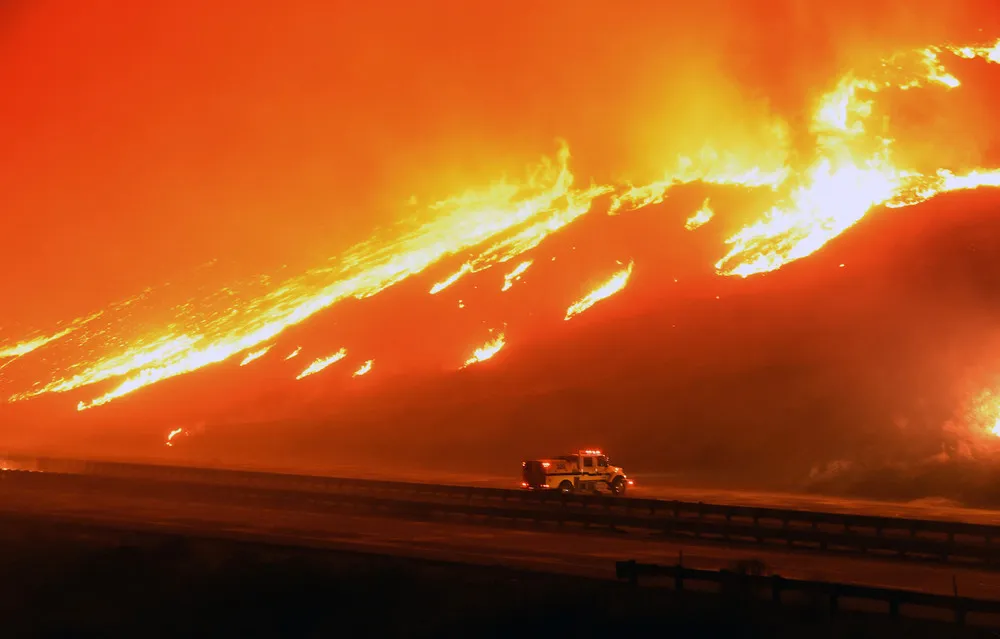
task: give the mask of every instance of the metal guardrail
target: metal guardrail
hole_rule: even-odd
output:
[[[249,471],[7,456],[5,466],[11,468],[96,477],[281,490],[290,498],[292,492],[327,496],[326,503],[371,501],[402,507],[402,502],[435,502],[438,512],[488,514],[497,517],[647,530],[676,537],[723,540],[728,542],[771,543],[822,550],[888,553],[904,559],[918,556],[947,561],[970,561],[1000,568],[1000,526],[946,521],[859,515],[610,496],[603,495],[432,484]]]
[[[940,609],[953,612],[956,623],[965,625],[968,613],[990,614],[1000,616],[1000,601],[979,599],[954,595],[941,595],[914,591],[849,584],[791,579],[775,575],[768,576],[747,574],[724,570],[719,571],[688,568],[680,565],[667,566],[637,563],[633,561],[616,561],[616,575],[619,580],[626,580],[637,585],[640,577],[659,577],[673,579],[674,590],[683,591],[685,582],[707,582],[719,584],[733,592],[750,593],[769,592],[772,602],[782,604],[782,594],[795,592],[813,596],[819,595],[827,598],[830,612],[835,614],[840,610],[843,599],[861,599],[886,603],[889,616],[900,617],[902,606]]]

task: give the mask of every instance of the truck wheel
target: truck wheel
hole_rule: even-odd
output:
[[[614,495],[619,496],[624,496],[626,489],[626,484],[625,480],[621,477],[616,477],[613,481],[611,485],[611,490]]]
[[[574,490],[571,482],[567,481],[562,481],[559,486],[559,490],[563,493],[570,493]]]

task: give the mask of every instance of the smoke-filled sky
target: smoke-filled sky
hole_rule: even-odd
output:
[[[647,2],[293,2],[74,2],[67,0],[13,0],[0,5],[0,121],[6,123],[0,153],[0,191],[3,195],[4,249],[0,256],[0,326],[45,324],[91,311],[215,259],[239,273],[263,272],[281,264],[310,266],[365,238],[374,228],[408,216],[408,198],[436,199],[511,172],[554,150],[556,136],[569,140],[578,179],[654,178],[677,153],[708,142],[731,148],[767,149],[777,116],[791,123],[848,66],[903,46],[996,35],[997,17],[988,17],[989,2]]]

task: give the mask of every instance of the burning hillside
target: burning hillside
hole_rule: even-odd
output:
[[[854,229],[879,217],[925,219],[916,212],[956,206],[953,194],[1000,186],[1000,154],[990,153],[982,140],[954,138],[949,118],[986,118],[975,107],[1000,75],[1000,40],[937,43],[876,55],[840,74],[811,100],[808,116],[792,120],[772,113],[756,120],[750,144],[697,139],[669,160],[656,180],[589,179],[574,168],[593,159],[571,157],[572,139],[523,173],[420,205],[426,192],[406,206],[409,217],[311,268],[286,267],[254,278],[231,278],[216,287],[218,262],[41,330],[1,334],[0,385],[9,431],[38,420],[85,425],[137,423],[168,433],[171,453],[178,452],[176,423],[307,422],[336,414],[341,424],[367,424],[364,433],[401,423],[445,450],[532,427],[544,439],[561,440],[586,407],[585,428],[633,451],[645,447],[649,464],[677,464],[668,451],[679,446],[703,450],[702,467],[736,464],[732,441],[752,450],[754,437],[780,448],[827,438],[831,450],[800,458],[804,465],[837,461],[835,450],[860,460],[859,446],[891,446],[893,420],[909,424],[918,412],[937,424],[960,424],[963,446],[991,448],[1000,406],[990,400],[987,375],[964,373],[956,362],[944,367],[955,385],[983,383],[969,398],[925,388],[936,408],[898,407],[880,391],[887,385],[871,375],[847,383],[811,386],[804,369],[840,371],[885,353],[862,345],[875,334],[896,360],[884,373],[908,359],[919,372],[912,384],[949,384],[949,380],[922,368],[932,359],[894,323],[880,324],[869,317],[872,306],[895,294],[903,306],[917,303],[879,279],[885,263],[864,270],[865,257],[839,259],[830,271],[820,257],[842,252]],[[468,422],[479,405],[492,416],[455,436],[433,414]],[[942,439],[925,433],[906,458],[933,457]],[[842,353],[804,346],[801,333],[812,321],[812,339],[842,344]],[[961,315],[941,317],[943,335],[964,328]],[[941,107],[950,117],[920,111],[925,103]],[[789,476],[805,476],[810,469],[786,465]],[[338,430],[334,436],[363,447],[365,443]],[[939,153],[934,138],[954,146]],[[685,435],[684,421],[702,433]]]

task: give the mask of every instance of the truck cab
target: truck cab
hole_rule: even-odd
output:
[[[631,482],[621,467],[613,466],[607,456],[601,450],[588,449],[569,455],[564,455],[547,459],[527,460],[522,463],[522,487],[531,490],[557,489],[565,493],[578,491],[601,492],[609,492],[616,495],[624,495],[627,487]]]

